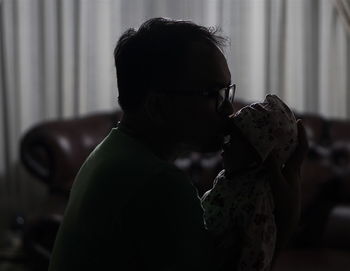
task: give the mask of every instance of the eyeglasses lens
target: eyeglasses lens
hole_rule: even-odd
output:
[[[233,85],[230,87],[224,88],[219,90],[218,92],[217,103],[218,108],[222,106],[222,105],[225,100],[231,102],[229,103],[233,103],[234,98],[235,94],[236,87],[237,86]]]
[[[217,103],[219,108],[222,105],[226,98],[226,89],[220,89],[218,92]]]

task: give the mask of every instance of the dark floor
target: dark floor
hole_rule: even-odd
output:
[[[27,261],[24,255],[21,251],[10,251],[2,249],[1,251],[0,249],[0,271],[29,271],[29,270],[26,266]]]
[[[26,255],[23,250],[22,245],[21,237],[17,234],[7,230],[2,232],[1,240],[0,244],[0,271],[30,271],[26,266],[28,261]]]
[[[0,262],[0,271],[30,271],[26,268],[25,264],[14,263],[6,262]]]

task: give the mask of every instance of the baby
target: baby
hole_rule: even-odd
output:
[[[229,142],[224,145],[223,157],[224,169],[219,173],[214,182],[213,188],[205,193],[202,198],[205,224],[208,230],[220,237],[221,245],[232,252],[230,265],[236,270],[270,270],[272,258],[274,254],[276,238],[276,227],[273,213],[274,205],[269,180],[269,173],[262,164],[273,150],[282,167],[297,146],[297,126],[295,117],[291,110],[275,95],[267,95],[263,103],[256,103],[243,108],[235,114],[232,118],[234,128],[231,134]]]

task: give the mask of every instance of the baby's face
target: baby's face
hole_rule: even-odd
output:
[[[237,128],[235,131],[230,134],[230,138],[228,142],[224,144],[222,154],[224,167],[227,175],[231,175],[245,169],[247,169],[259,163],[260,161],[258,154],[248,141],[241,133]]]
[[[262,161],[266,159],[272,151],[273,151],[278,158],[278,160],[282,165],[286,161],[293,151],[296,145],[297,139],[297,129],[295,117],[293,113],[284,102],[275,95],[267,95],[263,103],[255,103],[244,107],[239,111],[235,115],[232,119],[235,125],[251,144],[259,155]]]

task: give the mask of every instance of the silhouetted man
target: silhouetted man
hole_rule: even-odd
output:
[[[172,161],[185,151],[197,151],[208,152],[220,150],[230,127],[229,116],[233,113],[231,101],[233,86],[229,69],[221,49],[226,40],[206,28],[187,21],[178,21],[160,18],[147,20],[137,31],[129,29],[120,38],[114,52],[119,92],[119,102],[124,114],[119,124],[92,153],[82,167],[74,183],[65,216],[57,237],[50,267],[50,271],[89,270],[213,270],[220,270],[226,254],[215,247],[215,241],[206,232],[203,222],[203,212],[195,189],[186,175],[173,165]],[[302,132],[300,147],[286,167],[284,175],[275,167],[272,158],[270,165],[276,176],[275,194],[284,193],[282,197],[276,197],[276,218],[279,235],[277,240],[281,245],[288,236],[298,218],[298,173],[306,147],[305,138]],[[290,190],[290,183],[294,184]]]

